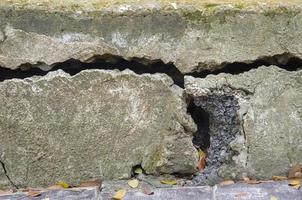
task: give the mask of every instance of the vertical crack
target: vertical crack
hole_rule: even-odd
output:
[[[249,158],[249,148],[248,139],[246,134],[244,125],[245,119],[244,119],[246,114],[248,113],[244,113],[242,117],[243,121],[242,119],[242,124],[241,126],[244,137],[244,143],[246,150],[247,155],[245,163],[245,167],[247,167]]]
[[[0,159],[0,163],[4,171],[4,173],[6,177],[10,183],[14,188],[18,189],[18,186],[15,184],[13,182],[8,175],[4,162],[3,163]]]

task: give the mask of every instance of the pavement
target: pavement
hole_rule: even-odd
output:
[[[268,182],[256,184],[237,183],[232,185],[224,186],[217,185],[212,187],[208,186],[192,187],[161,188],[152,190],[155,193],[149,196],[138,190],[128,190],[123,200],[156,200],[160,199],[167,200],[230,200],[302,200],[302,189],[296,189],[288,185],[289,181],[284,181],[280,182]],[[0,200],[107,200],[112,199],[113,193],[100,191],[99,188],[93,187],[86,188],[78,188],[62,190],[43,190],[40,195],[36,197],[32,197],[28,196],[27,192],[14,193],[0,196]]]

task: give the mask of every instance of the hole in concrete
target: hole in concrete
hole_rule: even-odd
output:
[[[240,127],[240,121],[237,112],[239,108],[237,100],[233,94],[223,91],[213,92],[207,96],[197,97],[189,104],[188,110],[198,127],[198,131],[194,137],[193,142],[203,150],[206,149],[206,161],[207,165],[204,171],[194,179],[196,185],[214,184],[221,181],[218,175],[218,170],[222,164],[232,162],[232,157],[238,153],[233,151],[230,146],[230,143],[234,140],[237,135],[241,134]]]
[[[193,143],[195,147],[204,151],[205,152],[206,152],[210,145],[209,125],[209,115],[205,110],[200,107],[196,106],[193,99],[190,99],[188,104],[188,108],[187,110],[189,114],[190,114],[194,121],[197,126],[198,129],[196,133],[194,133],[193,138]]]
[[[138,176],[140,174],[146,174],[144,169],[143,169],[141,164],[137,165],[136,165],[132,167],[131,172],[131,176],[132,178]]]

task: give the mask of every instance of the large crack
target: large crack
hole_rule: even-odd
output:
[[[211,95],[203,97],[188,97],[188,112],[192,117],[196,124],[198,129],[193,138],[193,144],[207,153],[207,166],[202,174],[195,179],[196,185],[214,184],[220,181],[217,171],[222,164],[230,162],[232,157],[238,153],[232,150],[229,144],[234,140],[236,136],[242,134],[245,136],[243,125],[238,118],[237,112],[239,108],[238,102],[234,94],[229,91],[212,91]],[[173,79],[174,83],[183,88],[184,88],[184,76],[189,75],[203,78],[210,74],[217,74],[221,73],[238,74],[263,66],[275,65],[286,70],[291,71],[299,70],[302,65],[302,60],[289,54],[282,54],[269,57],[264,57],[247,63],[237,62],[223,64],[220,70],[212,71],[197,72],[188,74],[183,74],[171,63],[166,64],[160,60],[150,60],[139,58],[134,58],[127,60],[121,57],[113,55],[106,55],[94,57],[91,62],[83,62],[73,59],[68,60],[62,63],[56,63],[47,71],[41,70],[39,67],[43,68],[44,63],[40,63],[33,65],[29,64],[25,64],[16,70],[12,70],[0,67],[0,81],[16,78],[28,78],[36,75],[41,76],[45,75],[50,71],[61,69],[73,76],[81,71],[91,69],[120,70],[129,69],[138,74],[151,73],[149,74],[162,73],[167,75]],[[10,183],[17,188],[17,186],[11,180],[7,174],[4,163],[0,162]],[[242,128],[243,133],[239,132]],[[247,142],[245,145],[248,146]]]
[[[211,71],[209,70],[199,71],[186,74],[186,75],[190,75],[194,77],[204,78],[208,75],[211,74],[216,75],[221,73],[234,74],[232,75],[244,73],[262,66],[269,66],[274,65],[280,68],[284,69],[288,71],[296,71],[300,69],[302,69],[302,59],[293,55],[289,53],[285,53],[281,54],[278,54],[273,56],[269,56],[261,57],[257,59],[249,61],[241,62],[234,62],[230,63],[226,62],[216,65],[215,63],[211,68],[216,69]]]
[[[167,75],[172,78],[175,84],[183,88],[184,86],[184,75],[171,63],[167,64],[160,60],[149,60],[141,58],[133,58],[129,60],[123,59],[122,57],[113,55],[107,55],[97,56],[88,60],[91,62],[81,62],[80,60],[70,59],[64,62],[60,63],[53,64],[52,66],[48,66],[43,63],[39,63],[34,65],[30,64],[24,64],[17,69],[16,70],[12,70],[4,68],[0,68],[0,81],[16,78],[22,79],[27,78],[34,76],[42,76],[46,75],[50,71],[54,71],[60,69],[71,75],[74,75],[84,70],[94,69],[115,70],[121,70],[129,69],[133,71],[138,74],[142,74],[149,73],[149,74],[162,73]],[[50,69],[45,71],[39,68]]]
[[[120,70],[129,69],[138,74],[151,73],[149,74],[159,73],[163,73],[171,77],[176,85],[184,88],[184,76],[187,75],[195,77],[204,78],[208,75],[212,74],[215,75],[220,73],[237,74],[243,73],[262,66],[267,66],[274,65],[288,71],[295,71],[301,69],[302,65],[302,59],[287,53],[271,56],[262,57],[255,60],[242,62],[224,63],[218,65],[214,64],[209,68],[217,69],[211,71],[207,70],[189,73],[183,73],[172,63],[165,63],[159,59],[152,60],[144,58],[140,58],[134,57],[126,59],[120,56],[108,54],[101,55],[97,55],[89,59],[85,62],[75,59],[70,59],[60,63],[55,63],[51,65],[48,65],[42,62],[38,62],[37,64],[33,64],[25,63],[18,67],[17,69],[13,70],[0,66],[0,82],[6,80],[16,78],[22,79],[34,76],[44,76],[50,71],[61,69],[73,76],[74,75],[84,70],[93,69],[103,69],[112,70],[116,69]]]
[[[13,182],[9,176],[5,166],[4,161],[3,163],[0,159],[0,163],[3,169],[5,175],[10,184],[16,189],[18,189],[18,186]]]

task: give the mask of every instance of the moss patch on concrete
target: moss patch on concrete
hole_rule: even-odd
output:
[[[2,6],[11,6],[19,8],[33,8],[47,10],[68,10],[70,11],[83,10],[87,11],[117,8],[124,10],[128,8],[128,6],[150,8],[154,7],[163,8],[172,8],[176,9],[182,7],[191,6],[197,9],[208,10],[213,10],[216,6],[226,5],[231,6],[238,9],[251,8],[255,8],[264,6],[267,7],[290,6],[300,6],[301,2],[298,0],[172,0],[117,0],[63,0],[65,1],[57,0],[5,0],[0,2]]]

